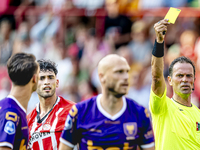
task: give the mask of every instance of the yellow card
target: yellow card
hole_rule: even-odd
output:
[[[164,19],[169,19],[168,23],[169,22],[171,23],[174,24],[178,16],[181,11],[181,10],[176,8],[170,7],[170,8],[166,15]]]

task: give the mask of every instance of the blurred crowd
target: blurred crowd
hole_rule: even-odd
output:
[[[152,9],[162,7],[200,7],[199,0],[151,0],[153,1],[145,0],[41,0],[1,0],[2,8],[0,11],[0,100],[9,94],[10,88],[10,81],[7,74],[6,63],[10,56],[19,52],[25,52],[34,54],[37,59],[49,59],[57,63],[58,71],[59,87],[57,93],[65,98],[75,102],[79,102],[98,94],[101,93],[97,70],[97,65],[100,59],[107,54],[114,53],[118,54],[126,58],[131,67],[130,76],[130,88],[127,96],[135,100],[140,104],[147,108],[149,100],[151,80],[151,70],[150,66],[151,60],[151,53],[155,37],[153,25],[162,18],[150,16],[130,16],[126,15],[133,10]],[[172,60],[177,57],[183,55],[192,59],[196,65],[196,74],[195,89],[192,95],[192,102],[200,108],[200,95],[200,70],[200,36],[200,18],[183,17],[177,19],[175,25],[170,25],[166,35],[165,46],[165,76],[167,80],[168,67]],[[72,10],[72,8],[86,9],[85,13],[81,16],[71,15],[65,16],[63,12],[67,10]],[[29,103],[28,112],[32,110],[39,101],[36,93],[33,94]],[[91,15],[99,8],[105,9],[106,15],[101,17],[97,22],[96,17]],[[170,98],[173,94],[169,85],[167,94]],[[27,8],[31,6],[36,9],[30,9],[27,14]],[[40,8],[45,8],[46,11],[40,11]]]

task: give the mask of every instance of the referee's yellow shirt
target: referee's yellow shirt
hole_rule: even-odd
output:
[[[166,90],[167,92],[166,88],[165,91],[162,97],[157,97],[151,89],[150,100],[150,109],[152,116],[153,126],[155,138],[155,144],[156,150],[200,150],[200,111],[196,106],[192,104],[192,106],[190,107],[185,106],[178,103],[166,96]]]

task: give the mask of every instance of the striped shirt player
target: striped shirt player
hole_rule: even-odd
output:
[[[13,96],[9,95],[9,96],[0,101],[0,147],[8,147],[14,150],[26,150],[28,143],[28,127],[26,117],[26,111],[22,106]]]
[[[78,143],[81,150],[104,150],[117,149],[115,150],[129,149],[136,150],[138,144],[143,148],[149,148],[154,146],[154,140],[153,133],[147,109],[137,104],[137,103],[130,99],[123,97],[123,107],[118,113],[113,116],[109,115],[101,106],[100,101],[102,94],[98,95],[98,96],[74,105],[68,115],[67,118],[64,129],[61,136],[60,141],[66,145],[72,148]]]
[[[48,114],[41,119],[38,119],[39,117],[40,112],[39,107],[39,102],[35,108],[32,112],[31,111],[27,117],[29,129],[29,138],[28,149],[35,150],[57,150],[59,145],[59,139],[65,124],[66,116],[68,115],[69,111],[74,104],[73,102],[66,100],[60,96],[59,96],[55,104]]]

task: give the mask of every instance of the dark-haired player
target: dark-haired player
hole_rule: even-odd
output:
[[[30,112],[27,118],[28,122],[29,130],[29,141],[28,148],[32,150],[57,150],[59,145],[59,139],[65,124],[66,116],[68,115],[69,111],[74,104],[73,102],[66,100],[60,96],[56,96],[56,88],[58,87],[59,81],[56,76],[58,72],[55,63],[49,60],[38,60],[38,61],[40,68],[37,92],[40,101],[36,107],[32,112]]]
[[[30,99],[32,92],[36,90],[38,77],[39,68],[34,55],[30,54],[22,53],[17,53],[10,58],[7,63],[7,67],[9,76],[12,82],[12,87],[10,93],[7,97],[0,101],[0,150],[11,150],[9,149],[18,150],[26,150],[28,143],[28,127],[26,117],[26,111],[29,99]]]

